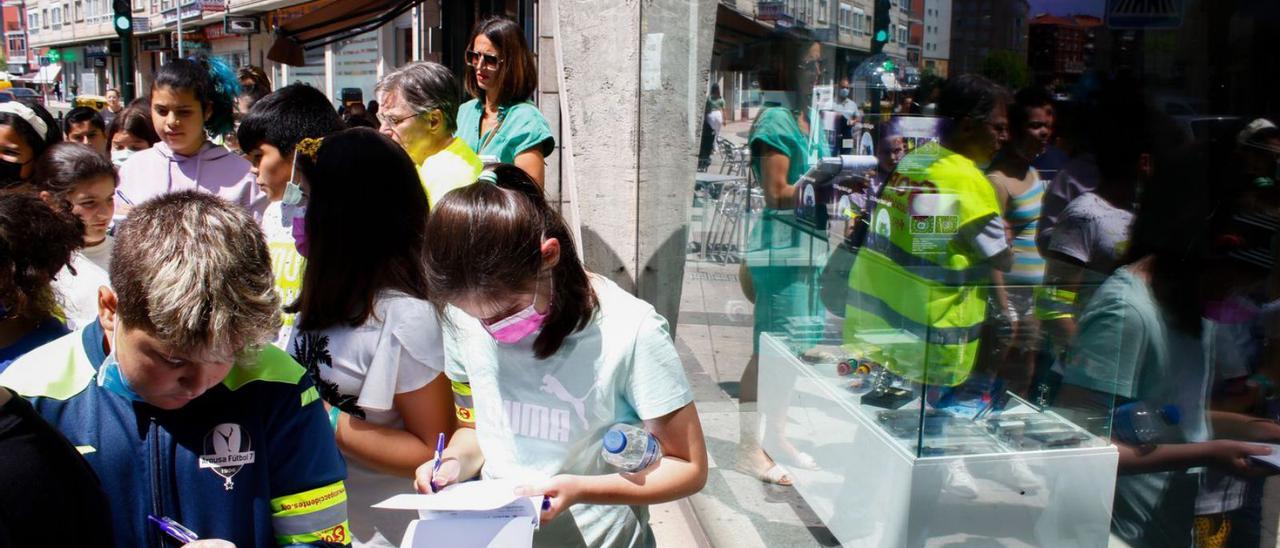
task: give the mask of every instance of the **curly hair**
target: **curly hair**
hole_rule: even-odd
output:
[[[118,229],[110,265],[110,280],[117,294],[119,316],[124,326],[144,330],[170,347],[246,356],[274,338],[280,326],[279,298],[274,288],[271,260],[263,233],[247,211],[212,194],[184,190],[152,199],[134,209]]]
[[[34,194],[13,190],[0,191],[0,307],[0,319],[21,318],[40,320],[55,316],[59,310],[50,283],[62,269],[69,266],[73,252],[83,245],[83,223],[68,212],[54,210]]]

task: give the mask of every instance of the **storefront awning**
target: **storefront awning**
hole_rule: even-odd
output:
[[[304,66],[304,50],[322,47],[378,28],[406,12],[423,0],[341,0],[324,5],[275,29],[276,38],[266,57],[274,61],[295,66]]]
[[[61,69],[61,64],[53,64],[42,66],[36,73],[22,76],[14,77],[13,81],[28,82],[38,84],[52,84],[59,78]]]

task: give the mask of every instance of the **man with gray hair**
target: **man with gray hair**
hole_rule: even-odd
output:
[[[111,507],[112,535],[103,542],[123,546],[159,546],[166,535],[183,543],[191,541],[184,528],[205,539],[223,539],[239,546],[296,545],[348,545],[351,541],[346,509],[345,466],[336,446],[330,420],[305,369],[283,351],[269,344],[280,324],[279,299],[274,289],[270,255],[262,232],[247,210],[205,192],[187,191],[159,196],[134,209],[117,231],[110,276],[113,288],[100,287],[98,320],[23,356],[0,375],[0,383],[15,390],[77,447],[100,478]]]
[[[385,76],[374,89],[381,107],[377,116],[381,131],[405,149],[419,169],[419,176],[427,193],[431,208],[450,190],[472,184],[484,166],[474,151],[461,139],[454,137],[460,93],[456,79],[447,67],[433,62],[421,61],[408,64]]]

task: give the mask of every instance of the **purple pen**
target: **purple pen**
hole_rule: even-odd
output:
[[[435,462],[433,468],[433,476],[429,486],[434,494],[437,490],[435,484],[436,473],[438,474],[441,465],[442,457],[442,453],[445,447],[445,436],[443,432],[438,434],[436,446]]]
[[[541,505],[541,511],[549,511],[551,507],[550,500],[549,496],[544,494],[543,499]]]
[[[160,530],[176,540],[184,544],[191,543],[199,539],[198,535],[180,523],[168,517],[158,517],[154,515],[148,514],[147,518],[157,526]]]

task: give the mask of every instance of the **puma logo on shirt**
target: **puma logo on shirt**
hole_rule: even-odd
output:
[[[578,397],[569,392],[559,380],[550,375],[544,375],[540,391],[547,394],[564,403],[568,407],[555,407],[526,402],[503,400],[503,410],[511,429],[516,435],[558,442],[566,442],[570,441],[574,415],[585,429],[589,428],[586,410],[586,402],[595,390],[593,385],[583,396]]]
[[[552,395],[558,399],[572,406],[577,415],[581,421],[585,430],[589,425],[586,416],[584,402],[595,389],[594,385],[580,398],[574,398],[560,382],[561,381],[548,374],[543,376],[543,383],[541,391]]]

